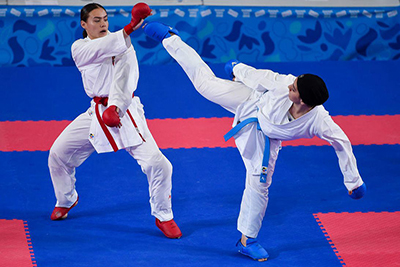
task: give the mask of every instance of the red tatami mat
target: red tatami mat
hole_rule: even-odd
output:
[[[374,267],[382,266],[389,267],[400,266],[400,212],[377,212],[360,213],[362,212],[350,213],[345,212],[343,213],[319,213],[313,214],[332,247],[344,266],[359,267]]]
[[[147,120],[150,129],[158,144],[161,149],[194,148],[235,147],[233,139],[225,143],[223,135],[231,129],[233,119],[228,117],[220,118],[157,119]],[[57,137],[71,121],[6,121],[0,123],[0,151],[45,151],[49,150],[52,144]],[[400,115],[368,116],[362,115],[360,116],[334,116],[333,119],[347,134],[353,145],[367,145],[400,144]],[[312,139],[302,139],[282,142],[284,146],[314,146],[328,145],[327,142],[316,137]]]
[[[0,219],[0,266],[9,267],[28,267],[37,266],[33,258],[33,252],[30,238],[26,223],[21,220],[10,220]]]

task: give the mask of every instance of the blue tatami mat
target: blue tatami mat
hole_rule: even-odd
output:
[[[199,149],[163,150],[174,166],[172,198],[175,218],[183,233],[181,240],[172,240],[165,238],[155,225],[150,212],[146,178],[134,160],[125,152],[95,155],[89,158],[77,171],[77,188],[81,201],[70,213],[67,220],[54,222],[49,217],[55,202],[51,183],[46,164],[48,152],[0,152],[0,170],[2,194],[0,194],[0,214],[3,219],[19,219],[27,221],[31,236],[37,266],[159,266],[253,266],[261,264],[238,254],[235,249],[235,243],[240,235],[236,228],[236,221],[239,210],[242,191],[244,187],[244,168],[236,148],[214,149]],[[259,239],[269,252],[271,257],[266,264],[270,266],[342,266],[315,220],[312,213],[321,212],[374,212],[398,210],[400,185],[396,163],[400,161],[400,146],[378,146],[358,146],[354,148],[361,174],[368,185],[368,194],[359,201],[350,199],[343,184],[335,153],[331,147],[284,147],[281,151],[270,192],[270,201]]]

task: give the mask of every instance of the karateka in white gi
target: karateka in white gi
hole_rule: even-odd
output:
[[[246,184],[242,199],[237,228],[243,235],[236,245],[240,253],[259,261],[266,261],[269,255],[266,250],[258,243],[257,238],[268,203],[268,189],[272,181],[272,177],[282,141],[316,136],[329,142],[335,150],[344,179],[344,184],[352,198],[359,199],[365,194],[366,187],[358,171],[355,159],[350,141],[340,127],[335,123],[322,105],[327,100],[329,96],[326,86],[322,79],[312,74],[307,74],[296,77],[292,75],[282,75],[269,70],[259,70],[236,61],[228,62],[225,68],[235,81],[217,78],[211,70],[194,50],[182,41],[177,30],[157,22],[151,22],[144,25],[144,32],[150,37],[161,42],[165,49],[182,67],[198,92],[207,99],[220,105],[235,115],[231,132],[246,167]]]
[[[171,203],[172,175],[172,165],[159,149],[152,135],[147,126],[142,105],[139,98],[132,95],[136,89],[139,76],[138,64],[135,51],[129,35],[143,23],[143,19],[151,14],[151,10],[147,4],[139,3],[133,7],[131,22],[122,29],[114,33],[108,32],[108,18],[106,10],[99,4],[91,3],[81,9],[81,25],[84,29],[84,39],[80,39],[74,42],[71,49],[73,59],[81,74],[85,91],[92,100],[90,108],[69,124],[56,140],[50,150],[48,163],[57,201],[50,219],[57,220],[66,218],[69,212],[78,202],[78,194],[75,188],[75,168],[81,165],[93,152],[103,153],[124,149],[137,161],[148,180],[151,210],[151,214],[156,217],[156,225],[168,238],[179,238],[182,234],[179,228],[174,221]]]

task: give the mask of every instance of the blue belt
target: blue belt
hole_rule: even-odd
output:
[[[260,177],[260,182],[262,183],[266,183],[267,177],[267,170],[269,159],[269,152],[270,150],[269,139],[266,135],[265,138],[265,145],[263,158],[262,165],[262,169]],[[261,130],[259,123],[257,118],[253,117],[245,120],[239,123],[234,127],[227,133],[224,136],[225,141],[227,141],[236,134],[245,126],[250,123],[256,122],[257,124],[257,130]]]

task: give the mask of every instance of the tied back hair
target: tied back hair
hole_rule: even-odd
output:
[[[97,3],[90,3],[86,5],[81,9],[80,15],[81,21],[87,22],[88,16],[89,18],[89,13],[95,9],[100,8],[101,8],[105,11],[106,11],[104,7],[101,5]],[[83,30],[83,34],[82,32],[83,38],[85,38],[88,36],[86,30]]]

